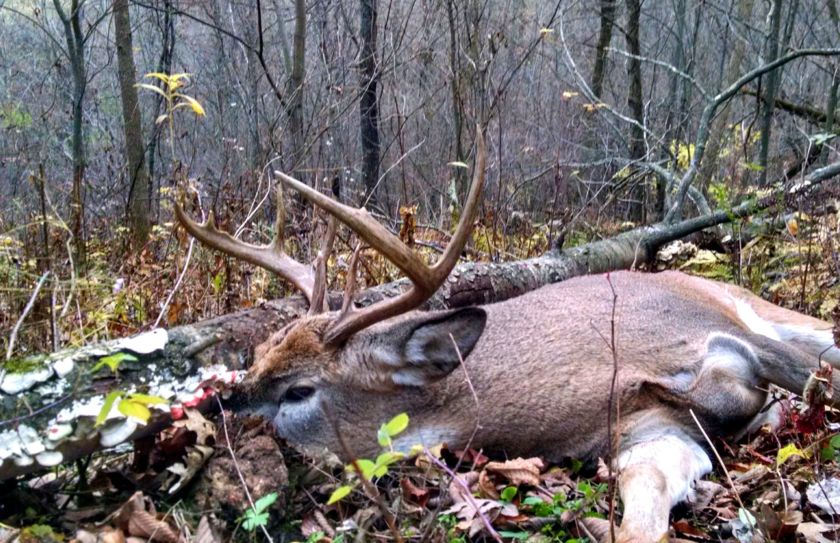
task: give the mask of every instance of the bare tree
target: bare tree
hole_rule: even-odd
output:
[[[135,85],[137,78],[133,55],[133,44],[128,0],[114,0],[113,5],[115,36],[118,65],[118,76],[122,106],[126,167],[129,183],[128,209],[134,247],[140,248],[147,240],[150,228],[149,176],[146,170],[142,121],[137,89]]]
[[[362,46],[360,64],[360,85],[361,89],[360,110],[360,125],[362,152],[362,178],[366,192],[366,197],[373,205],[377,203],[376,192],[379,179],[380,151],[378,86],[380,75],[377,57],[377,34],[378,0],[360,0],[360,33],[362,41]]]
[[[74,238],[74,256],[77,268],[83,272],[86,264],[85,216],[84,195],[83,189],[86,163],[84,126],[84,102],[87,86],[87,78],[85,60],[85,35],[81,27],[82,13],[86,0],[71,0],[69,14],[62,6],[60,0],[53,0],[53,4],[63,26],[66,45],[66,54],[70,62],[73,87],[72,94],[72,144],[73,175],[71,199],[71,226]]]

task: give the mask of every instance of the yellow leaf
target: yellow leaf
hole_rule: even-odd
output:
[[[803,458],[807,458],[808,456],[807,452],[802,450],[798,448],[795,444],[791,443],[780,449],[777,454],[776,465],[780,466],[790,458],[796,456]]]
[[[126,399],[120,401],[117,407],[120,412],[127,417],[135,419],[145,424],[149,419],[151,415],[151,411],[146,406],[141,403]]]
[[[446,165],[453,167],[468,169],[469,167],[466,163],[459,161],[452,161],[454,162],[450,162]]]
[[[168,85],[170,80],[169,76],[168,75],[164,73],[155,72],[146,73],[144,77],[151,78],[156,78]]]
[[[554,32],[554,30],[550,28],[544,28],[546,27],[542,28],[541,28],[539,32],[541,37],[546,36],[544,35],[550,34]]]
[[[178,97],[185,101],[195,114],[201,116],[205,116],[205,110],[198,101],[191,97],[186,95],[181,94],[177,94]]]
[[[562,93],[562,97],[564,100],[568,100],[573,98],[579,96],[579,92],[569,91],[565,91]]]
[[[136,87],[148,90],[156,93],[160,95],[165,98],[168,96],[158,87],[153,85],[141,83],[138,83],[134,85]]]

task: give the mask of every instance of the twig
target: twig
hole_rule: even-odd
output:
[[[424,446],[423,448],[424,452],[431,462],[450,476],[454,482],[460,486],[464,491],[464,497],[480,518],[484,524],[486,529],[491,537],[499,543],[503,543],[501,537],[493,527],[489,519],[480,509],[474,498],[468,485],[453,471],[431,453],[428,448]]]
[[[737,491],[733,480],[722,459],[714,445],[692,409],[688,409],[695,423],[706,440],[710,448],[714,454],[718,462],[723,470],[732,491],[735,495],[737,501],[742,509],[746,509]]]
[[[230,440],[227,425],[227,421],[224,409],[218,394],[214,396],[220,409],[220,413],[222,421],[222,426],[225,438],[226,446],[235,468],[242,487],[251,509],[255,509],[255,505],[243,475],[239,467],[237,459]],[[273,543],[273,540],[264,525],[260,524],[260,527],[264,535],[269,542]]]
[[[350,463],[357,474],[366,495],[377,504],[394,539],[398,543],[404,542],[396,523],[396,519],[392,511],[388,508],[376,487],[371,481],[365,478],[356,456],[344,439],[343,435],[340,431],[337,420],[327,405],[321,402],[320,407],[331,425],[341,448],[346,457],[350,459]]]
[[[39,293],[50,272],[49,270],[42,274],[39,280],[22,313],[18,319],[12,331],[10,336],[5,358],[8,361],[11,357],[18,332],[22,324],[26,317],[32,309]],[[5,376],[5,371],[0,375]],[[2,381],[2,377],[0,377],[0,381]]]
[[[610,341],[609,346],[612,357],[613,367],[611,379],[607,418],[608,434],[610,442],[610,458],[608,462],[610,494],[610,509],[609,513],[610,535],[612,541],[616,541],[615,532],[615,507],[617,487],[614,475],[614,463],[618,456],[618,435],[614,427],[618,425],[620,414],[620,399],[615,396],[618,372],[618,361],[616,345],[616,312],[618,296],[609,273],[605,276],[613,295],[610,322]],[[615,412],[615,420],[612,419]]]

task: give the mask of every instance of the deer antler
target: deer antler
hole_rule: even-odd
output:
[[[478,127],[476,139],[476,157],[474,174],[469,193],[456,231],[442,256],[434,265],[429,266],[396,236],[379,223],[363,208],[352,208],[335,201],[295,179],[280,172],[276,172],[284,184],[294,189],[313,204],[323,209],[351,228],[360,237],[396,265],[412,282],[411,288],[396,298],[369,306],[357,311],[350,311],[348,306],[330,327],[324,338],[328,344],[338,345],[355,333],[375,323],[417,308],[433,295],[446,279],[456,263],[468,239],[476,212],[484,180],[486,158],[483,135]]]
[[[283,249],[284,233],[284,209],[281,188],[278,184],[277,191],[277,214],[274,240],[269,245],[254,245],[235,238],[229,234],[216,228],[212,211],[208,215],[207,220],[201,223],[194,221],[184,210],[180,202],[175,202],[175,212],[178,220],[190,234],[207,246],[242,260],[261,267],[276,274],[293,285],[304,294],[310,304],[310,311],[317,307],[316,311],[323,310],[325,285],[319,287],[312,267],[297,261],[286,254]],[[323,245],[318,257],[322,254],[328,255],[329,251]],[[320,296],[320,301],[316,300],[317,304],[312,304],[316,294]],[[325,274],[320,274],[320,282],[325,283]],[[325,237],[332,239],[335,229],[333,224],[332,230],[333,234]]]

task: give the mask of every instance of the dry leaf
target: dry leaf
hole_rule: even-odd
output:
[[[517,486],[523,484],[534,486],[540,485],[540,473],[545,467],[543,461],[539,458],[531,458],[527,459],[519,458],[502,462],[491,462],[486,465],[484,469],[489,472],[498,474],[504,477],[513,485]]]
[[[407,501],[423,506],[425,506],[429,499],[429,490],[425,488],[420,488],[413,483],[409,477],[403,477],[400,482],[401,488]]]
[[[811,522],[803,522],[798,525],[796,531],[797,534],[802,536],[807,543],[832,543],[832,539],[824,537],[822,534],[829,532],[838,528],[836,525]]]
[[[496,489],[496,487],[486,470],[484,470],[480,473],[478,483],[479,491],[482,497],[498,500],[500,498],[500,494]]]
[[[214,532],[207,516],[206,515],[201,517],[196,533],[192,540],[192,543],[222,543],[222,539]]]
[[[169,524],[157,518],[153,503],[140,492],[136,492],[115,514],[121,529],[131,537],[141,537],[151,542],[170,543],[180,543],[182,540]]]

